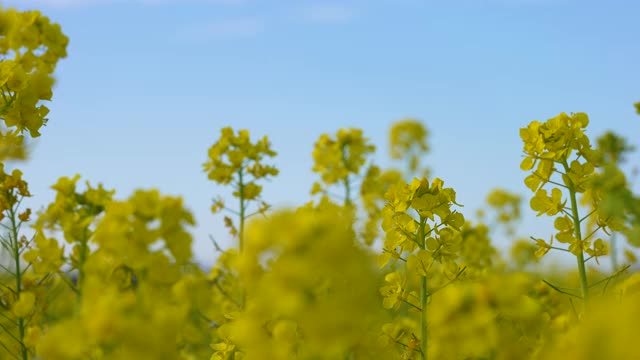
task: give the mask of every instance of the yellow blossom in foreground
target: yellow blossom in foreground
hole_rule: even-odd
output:
[[[18,301],[13,304],[12,310],[15,315],[20,318],[23,318],[27,316],[33,311],[36,299],[34,294],[30,292],[22,292],[19,297]]]

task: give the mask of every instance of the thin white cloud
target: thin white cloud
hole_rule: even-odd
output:
[[[247,3],[248,0],[5,0],[4,3],[8,6],[19,6],[23,7],[28,6],[57,7],[55,8],[97,5],[121,3],[136,3],[146,5],[188,4],[236,5]]]
[[[7,0],[3,2],[9,6],[32,6],[55,7],[68,7],[89,5],[93,5],[116,2],[117,1],[111,0]]]
[[[564,4],[577,1],[575,0],[430,0],[431,2],[436,3],[467,5],[471,5],[475,6],[482,5],[493,5],[512,6],[545,5],[549,5]]]
[[[244,4],[249,0],[135,0],[138,2],[144,4],[152,5],[175,4],[186,4],[184,3],[193,4],[202,4],[233,5],[237,5]]]
[[[307,20],[320,23],[346,23],[353,19],[353,11],[348,7],[342,4],[336,3],[316,3],[311,5],[304,10],[304,15]]]
[[[229,19],[205,23],[190,25],[184,27],[178,30],[177,35],[178,40],[190,42],[198,42],[216,40],[224,40],[244,38],[251,38],[263,32],[264,28],[264,21],[254,18],[239,18],[237,19]]]

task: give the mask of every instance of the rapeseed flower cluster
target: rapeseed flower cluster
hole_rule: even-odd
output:
[[[420,163],[425,155],[430,149],[427,141],[429,132],[422,122],[409,118],[401,120],[395,122],[389,131],[389,141],[391,158],[395,160],[403,160],[407,161],[406,170],[409,175],[429,176],[429,170],[426,168],[422,168]]]
[[[38,11],[28,11],[22,12],[12,9],[0,9],[0,118],[5,125],[0,134],[0,161],[25,158],[24,139],[23,132],[27,132],[32,137],[38,137],[42,126],[46,124],[49,110],[42,102],[51,100],[54,80],[52,75],[59,59],[66,57],[66,47],[69,39],[63,34],[59,25],[52,22]]]
[[[328,187],[337,184],[343,185],[345,191],[344,200],[344,204],[351,204],[353,200],[351,195],[353,183],[353,177],[359,174],[361,169],[368,162],[368,156],[374,152],[375,148],[363,134],[363,130],[350,128],[351,129],[340,129],[333,137],[328,134],[322,134],[315,144],[312,154],[314,164],[312,171],[320,174],[321,180],[313,184],[311,194],[326,193]]]
[[[597,155],[585,131],[590,119],[583,112],[569,115],[563,113],[542,123],[537,121],[531,122],[527,128],[520,129],[520,135],[523,141],[525,157],[520,166],[522,170],[529,171],[535,168],[525,179],[525,184],[534,194],[530,201],[530,206],[539,216],[546,215],[555,217],[554,226],[558,232],[551,236],[549,242],[543,239],[534,239],[539,247],[535,255],[542,257],[552,249],[567,251],[575,255],[580,276],[581,293],[580,298],[584,301],[588,299],[589,289],[585,263],[591,258],[586,258],[585,254],[595,257],[606,255],[609,251],[603,239],[592,239],[596,231],[583,235],[582,222],[592,214],[581,217],[577,195],[586,192],[590,187],[595,175],[595,169],[600,166]],[[567,248],[553,246],[554,237],[559,243],[568,244]],[[550,192],[544,187],[548,185],[551,187]],[[600,228],[607,226],[606,220]],[[555,179],[554,175],[558,175],[559,179]]]

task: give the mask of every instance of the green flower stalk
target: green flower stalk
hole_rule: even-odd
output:
[[[386,194],[387,204],[383,210],[383,220],[382,227],[386,234],[384,250],[379,263],[383,268],[391,261],[403,261],[406,266],[387,274],[385,280],[389,284],[379,289],[384,298],[383,302],[384,308],[398,310],[402,307],[408,307],[419,314],[418,329],[410,339],[398,339],[390,335],[393,340],[404,347],[410,352],[417,351],[423,360],[428,358],[428,313],[427,309],[430,297],[436,292],[450,284],[464,272],[464,268],[460,268],[456,262],[460,254],[461,236],[456,236],[465,222],[463,215],[451,208],[456,204],[454,189],[443,187],[443,181],[437,178],[430,184],[428,180],[415,178],[410,184],[402,183],[392,187]],[[408,343],[419,343],[419,347],[409,346]]]
[[[266,158],[276,156],[276,152],[272,150],[270,142],[266,136],[254,143],[250,140],[249,130],[241,130],[236,134],[231,127],[226,127],[221,130],[221,136],[216,143],[209,148],[208,155],[208,161],[203,164],[204,170],[208,175],[209,179],[221,185],[231,185],[234,189],[232,194],[238,201],[238,211],[226,207],[224,201],[219,197],[214,201],[211,209],[213,213],[225,210],[237,215],[238,221],[237,229],[230,217],[225,217],[224,220],[232,235],[238,237],[238,250],[240,255],[244,252],[245,244],[245,223],[248,218],[257,214],[263,214],[271,207],[261,199],[262,186],[257,184],[257,180],[263,180],[278,174],[278,169],[271,165],[267,165],[262,162]],[[241,300],[236,301],[243,309],[246,302],[246,293],[241,290]],[[252,213],[248,212],[250,203],[257,203],[257,209]]]
[[[257,184],[258,180],[266,179],[278,175],[278,169],[271,165],[264,164],[263,160],[268,157],[274,157],[278,154],[272,150],[270,142],[266,136],[253,144],[250,139],[250,134],[248,130],[240,130],[236,135],[231,127],[226,127],[221,130],[221,136],[216,143],[211,146],[208,151],[208,161],[203,164],[204,171],[208,174],[209,179],[221,185],[231,185],[234,189],[232,195],[238,199],[238,210],[233,210],[226,207],[224,202],[221,198],[217,198],[212,205],[212,213],[225,209],[237,215],[240,227],[236,228],[230,218],[225,218],[225,223],[232,234],[238,236],[240,253],[244,247],[244,229],[247,218],[255,214],[263,213],[269,208],[268,204],[261,200],[262,186]],[[248,213],[248,209],[251,202],[259,204],[255,213]]]
[[[368,155],[372,154],[375,150],[374,146],[370,144],[369,139],[364,137],[361,129],[352,129],[339,129],[334,138],[327,134],[322,134],[316,143],[312,154],[314,162],[312,170],[321,176],[321,180],[313,184],[311,194],[323,193],[327,193],[329,187],[336,184],[341,184],[344,188],[344,206],[353,206],[352,188],[355,176],[359,175],[361,170],[368,160]]]
[[[554,226],[557,231],[555,239],[566,247],[553,246],[553,235],[549,242],[542,239],[534,239],[539,247],[536,255],[540,257],[545,255],[550,249],[572,253],[575,257],[580,281],[580,295],[562,291],[567,294],[581,299],[586,307],[590,294],[590,287],[586,267],[588,261],[608,254],[609,250],[607,242],[601,238],[593,239],[599,230],[616,229],[618,225],[612,217],[600,217],[596,203],[594,209],[585,215],[580,213],[580,205],[577,198],[578,194],[588,194],[596,174],[595,170],[600,166],[598,154],[592,149],[590,141],[585,132],[589,121],[588,116],[582,112],[569,115],[562,113],[542,123],[537,121],[531,122],[527,128],[520,129],[520,135],[524,143],[525,157],[521,164],[521,170],[532,172],[525,178],[525,184],[534,194],[529,204],[538,216],[546,215],[555,217]],[[583,232],[583,223],[590,218],[595,218],[597,226],[589,232]]]

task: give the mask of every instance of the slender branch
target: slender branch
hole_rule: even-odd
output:
[[[39,286],[43,284],[46,280],[48,280],[51,274],[52,273],[47,273],[45,276],[38,281],[37,286]]]
[[[591,237],[598,231],[603,227],[601,226],[599,226],[595,229],[588,235],[581,240],[586,241]]]
[[[221,209],[222,209],[233,214],[234,215],[238,216],[239,214],[239,212],[233,209],[226,206],[222,206]]]
[[[434,252],[433,251],[432,258],[435,260],[430,263],[428,269],[427,267],[426,274],[427,272],[428,274],[432,267],[435,262],[436,257],[439,256],[441,249],[443,245],[440,243]]]
[[[561,289],[566,291],[570,290],[574,291],[573,290],[577,291],[581,289],[580,288],[566,287],[562,286],[554,285],[556,288]]]
[[[404,299],[400,299],[401,301],[417,310],[420,312],[422,312],[423,309],[416,305]]]
[[[1,316],[11,322],[15,322],[17,320],[14,318],[12,318],[6,315],[2,312],[0,312],[0,316]]]
[[[607,277],[595,282],[589,286],[591,287],[589,288],[594,287],[606,281],[608,281],[618,276],[630,268],[630,265],[626,265],[615,273]]]
[[[596,209],[594,209],[586,215],[580,219],[580,223],[581,223],[586,219],[592,215],[598,210]]]
[[[5,351],[9,354],[14,358],[17,359],[19,359],[19,356],[13,352],[0,340],[0,346],[5,349]]]
[[[387,248],[383,248],[383,251],[391,254],[395,256],[393,257],[404,262],[407,262],[407,259],[404,258],[397,253],[393,251],[388,250]]]
[[[543,279],[542,281],[549,286],[558,292],[563,294],[582,299],[580,296],[563,290],[554,285]]]
[[[579,320],[579,315],[575,307],[575,305],[572,298],[569,298],[569,301],[571,305],[573,312],[577,320],[578,318]]]
[[[237,306],[240,308],[242,307],[240,303],[239,303],[234,299],[232,298],[230,294],[223,289],[219,283],[220,282],[215,281],[214,284],[216,287],[223,295]]]
[[[566,210],[565,209],[564,207],[562,210],[562,211],[564,214],[570,217],[572,217],[572,214],[570,213]]]
[[[0,88],[0,93],[5,103],[8,103],[9,102],[6,96],[4,88],[6,86],[2,86],[4,87]]]
[[[251,213],[245,216],[245,219],[247,219],[256,215],[264,214],[264,210],[265,211],[271,208],[271,206],[265,207],[262,211],[258,210]]]
[[[0,236],[0,243],[3,248],[9,253],[12,253],[12,248],[9,246],[12,244],[12,240],[10,238],[8,239],[2,236]]]
[[[15,277],[15,274],[13,272],[3,265],[0,264],[0,268],[2,268],[2,269],[13,277]]]
[[[16,292],[15,290],[8,286],[2,283],[0,283],[0,286],[4,287],[11,292],[15,294]]]
[[[58,271],[59,274],[61,279],[63,280],[76,295],[79,295],[79,291],[78,290],[68,277],[63,273],[60,271]]]
[[[417,349],[409,347],[409,345],[405,344],[398,340],[394,339],[390,337],[394,342],[402,346],[407,349],[409,349],[415,351],[419,351],[421,350]]]
[[[0,322],[0,326],[8,335],[22,346],[25,346],[23,342],[13,334],[12,333],[10,330],[1,323]]]
[[[224,252],[223,250],[218,244],[214,238],[210,233],[209,235],[208,235],[213,244],[216,251],[220,252]]]
[[[443,223],[439,223],[439,224],[434,225],[434,227],[432,228],[424,234],[425,238],[428,236],[430,236],[430,234],[436,230],[441,226],[443,225]]]
[[[449,285],[455,281],[463,274],[467,267],[465,265],[463,268],[458,271],[454,277],[444,284],[439,287],[436,288],[429,291],[429,294],[432,295],[436,293],[437,291],[441,290]]]
[[[531,174],[548,183],[567,189],[567,186],[563,184],[553,181],[549,179],[546,179],[535,171]],[[560,172],[556,170],[559,174]]]
[[[605,294],[610,282],[612,279],[613,278],[609,278],[606,282],[601,293],[601,295],[604,295]]]

